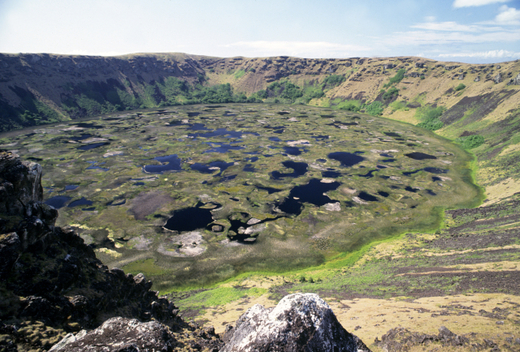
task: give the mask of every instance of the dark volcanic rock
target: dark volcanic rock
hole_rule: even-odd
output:
[[[326,302],[321,299],[315,294],[295,294],[284,297],[275,308],[267,309],[260,305],[252,306],[237,322],[235,328],[228,331],[224,337],[226,343],[221,352],[274,351],[339,351],[369,351],[363,343],[343,328]]]
[[[420,334],[422,333],[413,332],[401,327],[393,328],[383,335],[381,340],[376,339],[376,345],[385,351],[392,352],[396,352],[407,351],[414,346],[427,346],[434,343],[440,344],[444,347],[451,346],[467,346],[469,343],[469,339],[465,336],[458,335],[441,325],[438,335]]]

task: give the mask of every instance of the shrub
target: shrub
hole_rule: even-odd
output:
[[[471,136],[461,137],[457,138],[457,142],[461,144],[463,148],[468,150],[471,149],[476,148],[483,144],[485,141],[484,137],[480,135],[469,135]]]
[[[346,80],[345,76],[341,75],[330,75],[326,77],[323,82],[324,83],[328,86],[332,87],[331,88],[339,85],[345,81]]]
[[[337,106],[338,109],[343,110],[351,111],[356,112],[360,110],[362,105],[360,101],[356,100],[350,100],[339,103]]]
[[[373,116],[379,116],[382,114],[383,110],[383,104],[377,100],[366,107],[366,113],[367,113]]]
[[[409,106],[408,108],[406,101],[394,101],[389,105],[392,110],[392,111],[396,111],[401,110],[407,111],[409,110]]]
[[[434,108],[430,106],[425,106],[417,109],[416,112],[415,117],[422,120],[417,126],[433,131],[437,130],[443,127],[444,123],[439,119],[446,109],[443,107],[438,107]]]
[[[460,83],[456,88],[455,86],[455,91],[459,91],[467,87],[462,83]]]
[[[388,89],[389,90],[385,92],[382,97],[384,100],[388,100],[393,99],[393,98],[398,96],[399,91],[396,87],[392,87]]]
[[[396,84],[400,82],[404,77],[406,70],[404,69],[399,69],[395,76],[391,78],[390,79],[389,83],[385,84],[384,87],[385,89],[393,84]]]

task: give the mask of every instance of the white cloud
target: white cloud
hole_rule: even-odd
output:
[[[429,22],[433,22],[437,19],[436,18],[435,16],[426,16],[425,19],[425,21]]]
[[[455,22],[426,22],[428,23],[423,23],[411,26],[413,28],[429,30],[442,31],[451,31],[468,32],[472,32],[477,31],[478,28],[475,26],[462,25]]]
[[[416,31],[400,32],[394,33],[387,37],[385,37],[385,43],[400,47],[404,42],[408,45],[430,45],[453,44],[473,43],[474,44],[505,42],[511,42],[520,41],[520,29],[508,31],[506,30],[498,31],[473,33],[463,32],[424,31]]]
[[[480,58],[490,58],[494,59],[498,58],[513,59],[520,58],[520,52],[513,52],[505,50],[493,50],[489,51],[480,52],[464,53],[451,53],[441,54],[437,55],[440,57],[455,58],[453,57]]]
[[[288,41],[252,41],[250,42],[243,41],[225,45],[228,48],[237,49],[242,52],[249,52],[248,56],[253,55],[270,56],[285,55],[301,57],[346,57],[360,55],[360,53],[369,51],[371,48],[362,46],[341,44],[325,42],[310,42]]]
[[[511,1],[509,0],[455,0],[453,4],[453,7],[458,8],[467,7],[480,6],[497,3],[503,3]]]
[[[515,8],[511,8],[506,5],[504,5],[500,7],[500,13],[496,16],[495,21],[500,24],[520,24],[520,11]]]

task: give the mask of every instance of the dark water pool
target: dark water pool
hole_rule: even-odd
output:
[[[44,203],[48,205],[52,206],[57,209],[63,208],[72,198],[71,197],[63,196],[54,196],[45,201]]]
[[[283,191],[283,189],[279,189],[271,187],[257,186],[256,187],[257,189],[264,190],[268,192],[268,194],[271,194]]]
[[[368,172],[368,173],[362,175],[358,175],[358,176],[366,178],[371,178],[373,177],[373,173],[377,171],[380,171],[378,170],[371,170],[369,171]]]
[[[332,171],[324,171],[322,172],[322,176],[325,178],[337,178],[341,176],[341,172],[330,170]]]
[[[101,142],[99,143],[93,143],[80,146],[77,149],[85,151],[97,148],[103,146],[111,144],[108,142]]]
[[[76,141],[78,141],[90,138],[91,137],[93,136],[90,134],[82,134],[78,137],[74,137],[68,138],[68,139]]]
[[[435,174],[445,174],[449,172],[449,169],[444,169],[431,167],[427,167],[423,169],[425,170],[424,171]]]
[[[325,193],[336,189],[340,186],[340,182],[324,183],[317,179],[311,179],[308,184],[294,187],[290,192],[289,196],[279,204],[277,204],[280,210],[288,214],[299,215],[303,208],[303,203],[310,203],[316,206],[322,206],[333,201]]]
[[[397,133],[393,132],[383,132],[386,136],[393,137],[401,137],[401,135]]]
[[[100,129],[104,128],[104,126],[95,125],[94,123],[79,123],[75,124],[75,126],[83,128],[87,128]]]
[[[412,152],[404,155],[415,160],[427,160],[429,159],[433,160],[438,158],[435,156],[419,152]]]
[[[368,193],[364,191],[362,191],[358,196],[360,199],[371,202],[378,201],[378,198],[375,196]]]
[[[303,175],[307,172],[308,168],[308,164],[303,162],[297,162],[290,160],[282,162],[282,164],[287,168],[293,169],[293,173],[283,173],[278,171],[274,171],[271,173],[271,177],[276,180],[282,179],[282,178],[286,177],[290,177],[295,178]]]
[[[120,200],[120,199],[118,200],[113,200],[106,203],[107,206],[115,206],[124,205],[126,203],[126,199]]]
[[[85,206],[89,206],[93,204],[93,202],[88,200],[84,197],[81,197],[83,198],[70,202],[67,207]]]
[[[340,162],[342,166],[347,167],[349,167],[357,164],[366,159],[356,154],[345,152],[334,152],[329,154],[328,153],[328,158],[335,160]]]
[[[255,172],[257,171],[253,165],[251,164],[246,164],[243,169],[243,171],[248,172]]]
[[[191,124],[188,128],[190,130],[210,130],[202,123],[193,123],[195,124]]]
[[[302,154],[302,150],[300,148],[296,147],[288,146],[284,146],[284,150],[287,154],[295,156],[300,155]]]
[[[147,165],[143,167],[143,171],[147,173],[152,173],[161,174],[166,171],[181,171],[182,167],[181,166],[182,162],[175,153],[174,155],[170,155],[159,157],[153,159],[163,164],[159,165]]]
[[[164,226],[167,229],[180,232],[185,231],[193,231],[199,229],[206,228],[213,220],[212,215],[210,209],[204,209],[200,208],[201,205],[195,206],[197,207],[186,208],[178,210],[173,213],[172,217],[169,218]]]
[[[190,169],[198,171],[201,173],[209,174],[213,173],[218,170],[214,168],[218,168],[220,172],[216,175],[219,175],[224,171],[231,166],[235,165],[234,164],[233,162],[227,163],[223,161],[214,161],[206,164],[196,163],[190,165]]]

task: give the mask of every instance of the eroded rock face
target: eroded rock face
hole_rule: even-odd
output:
[[[25,219],[30,223],[34,223],[36,217],[44,223],[35,225],[38,227],[41,225],[52,228],[57,217],[57,211],[42,202],[43,196],[43,192],[41,184],[42,170],[41,165],[34,163],[20,160],[17,154],[6,151],[0,151],[0,232],[3,233],[14,231],[19,222]],[[35,238],[26,238],[22,240],[22,244],[25,248]]]
[[[326,302],[321,299],[315,294],[294,294],[284,297],[275,308],[267,309],[260,305],[253,306],[244,314],[240,318],[233,329],[229,330],[224,337],[226,343],[221,352],[274,351],[307,351],[312,352],[325,351],[369,351],[363,343],[343,328]]]

